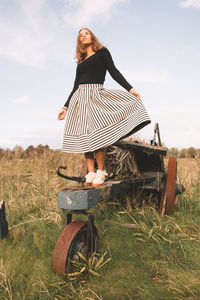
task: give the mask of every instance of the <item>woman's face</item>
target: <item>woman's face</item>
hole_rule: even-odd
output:
[[[92,42],[92,37],[90,33],[87,29],[82,29],[79,34],[79,38],[80,40],[82,45],[87,46],[85,45],[90,45]]]

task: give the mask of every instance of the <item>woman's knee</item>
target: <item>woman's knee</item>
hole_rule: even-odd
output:
[[[84,153],[86,158],[94,159],[94,152],[87,152],[85,153]]]

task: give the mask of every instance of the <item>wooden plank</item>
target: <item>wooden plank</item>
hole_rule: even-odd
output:
[[[73,210],[83,210],[91,208],[97,204],[97,202],[104,200],[108,200],[115,196],[120,194],[127,193],[132,187],[132,183],[123,182],[119,181],[107,181],[100,187],[83,189],[85,188],[73,187],[75,188],[70,187],[69,189],[66,188],[58,192],[58,207],[62,209]]]

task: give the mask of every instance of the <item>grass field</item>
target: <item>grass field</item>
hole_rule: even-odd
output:
[[[186,186],[186,191],[182,196],[178,196],[176,206],[172,214],[161,217],[153,208],[147,206],[128,211],[117,203],[102,203],[94,208],[95,222],[100,234],[100,256],[106,253],[105,260],[111,258],[98,272],[98,276],[85,271],[74,280],[55,274],[51,266],[52,254],[57,238],[64,226],[64,213],[57,208],[57,191],[66,185],[66,182],[55,174],[55,170],[58,165],[67,162],[68,168],[68,174],[79,175],[83,156],[49,152],[43,154],[40,158],[24,159],[0,160],[0,200],[4,199],[6,203],[6,213],[9,226],[9,236],[0,242],[0,299],[91,299],[118,300],[129,299],[182,299],[195,300],[200,299],[200,175],[200,161],[192,159],[178,159],[178,180]]]

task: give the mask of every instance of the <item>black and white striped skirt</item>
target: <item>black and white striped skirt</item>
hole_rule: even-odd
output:
[[[111,145],[120,139],[128,136],[134,133],[151,122],[142,101],[137,99],[137,97],[125,90],[105,89],[102,84],[80,84],[78,88],[72,96],[66,115],[66,121],[62,149],[64,152],[79,153],[92,152],[98,149]]]

